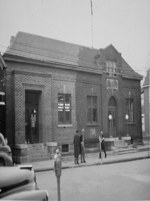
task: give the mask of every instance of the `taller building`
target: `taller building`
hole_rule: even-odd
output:
[[[143,121],[144,125],[144,136],[145,138],[149,138],[150,132],[150,69],[148,69],[148,70],[145,77],[142,88],[143,104],[143,117],[144,117],[143,119],[144,123]]]
[[[97,142],[98,137],[100,130],[103,130],[109,149],[109,143],[117,139],[130,136],[134,139],[142,138],[141,125],[141,112],[140,83],[142,76],[135,72],[127,63],[112,44],[103,49],[95,49],[81,46],[23,32],[19,32],[13,39],[9,47],[4,55],[5,61],[8,67],[6,73],[6,88],[7,116],[6,120],[7,128],[8,140],[12,147],[22,149],[25,147],[28,149],[29,144],[44,144],[49,151],[49,147],[58,144],[64,152],[68,152],[72,150],[73,137],[76,130],[85,129],[86,133],[85,139],[86,143],[86,147],[95,147]]]

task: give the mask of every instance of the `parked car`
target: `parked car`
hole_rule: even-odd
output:
[[[11,149],[7,144],[6,140],[5,140],[3,135],[0,133],[0,166],[13,166],[12,154]]]
[[[44,190],[33,190],[31,191],[25,191],[17,193],[12,194],[4,197],[4,198],[1,199],[6,200],[10,200],[8,201],[13,200],[11,201],[18,200],[24,200],[33,201],[31,200],[38,201],[36,200],[41,201],[48,201],[48,195],[46,191]]]
[[[48,192],[45,190],[40,190],[37,185],[35,172],[34,171],[32,165],[19,165],[21,166],[4,167],[0,167],[0,199],[5,200],[31,200],[48,201]]]

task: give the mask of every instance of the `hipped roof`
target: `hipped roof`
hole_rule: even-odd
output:
[[[102,73],[102,68],[99,64],[98,66],[95,59],[99,53],[99,50],[97,49],[86,47],[69,43],[53,39],[36,35],[23,32],[18,32],[16,36],[13,39],[4,56],[6,59],[11,56],[35,60],[37,61],[41,61],[45,63],[57,63],[65,65],[71,66],[71,69],[76,70],[80,70],[89,72]],[[140,79],[142,79],[142,76],[135,72],[126,62],[122,57],[122,75],[129,78]],[[111,45],[107,47],[105,48],[109,48],[113,46]]]

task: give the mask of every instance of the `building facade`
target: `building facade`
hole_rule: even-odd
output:
[[[118,139],[131,137],[134,139],[142,138],[141,123],[141,97],[140,82],[142,77],[133,70],[122,57],[112,44],[101,50],[81,46],[22,32],[19,32],[13,39],[8,49],[4,55],[5,61],[8,67],[6,73],[6,100],[7,104],[6,117],[6,131],[9,144],[13,146],[15,156],[18,151],[26,158],[29,146],[33,144],[38,146],[44,144],[44,149],[51,150],[53,146],[59,146],[63,152],[71,152],[73,149],[73,139],[75,131],[84,128],[86,132],[85,136],[86,146],[90,148],[97,146],[98,136],[102,129],[108,142]]]
[[[148,69],[148,70],[145,77],[142,88],[143,104],[143,116],[144,130],[143,128],[144,132],[144,138],[145,138],[149,139],[150,131],[150,69]]]
[[[5,138],[5,127],[6,127],[5,122],[6,116],[5,118],[6,111],[5,96],[5,73],[6,65],[4,60],[0,52],[0,134],[1,132],[4,136]]]

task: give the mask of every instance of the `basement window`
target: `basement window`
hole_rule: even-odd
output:
[[[69,152],[69,145],[67,144],[63,144],[62,147],[62,152]]]

